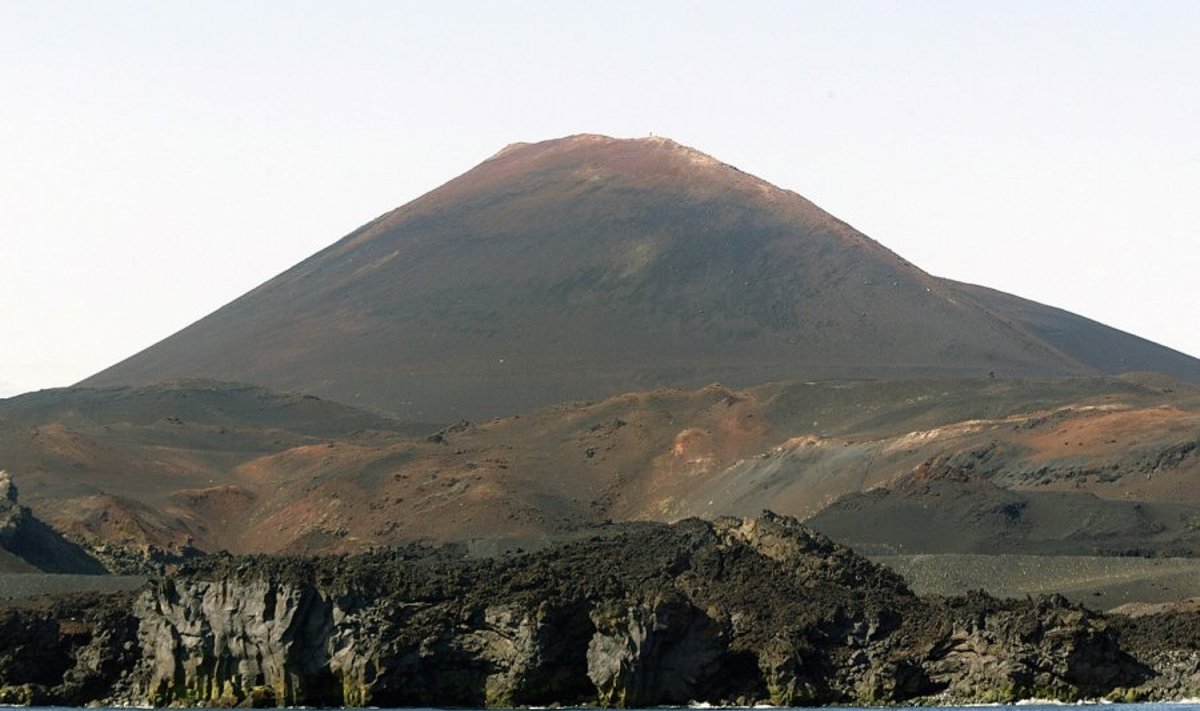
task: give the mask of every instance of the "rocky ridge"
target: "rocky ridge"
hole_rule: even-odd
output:
[[[403,547],[348,557],[308,558],[211,556],[186,563],[135,594],[73,597],[10,605],[0,611],[0,702],[44,704],[100,703],[167,706],[521,706],[560,703],[631,707],[687,703],[800,705],[989,702],[1033,698],[1165,698],[1191,692],[1200,654],[1182,642],[1170,651],[1151,643],[1154,619],[1105,617],[1057,597],[1003,602],[978,593],[956,598],[919,598],[895,575],[785,517],[765,513],[761,518],[599,526],[591,537],[539,552],[472,560],[463,546]],[[1135,642],[1126,647],[1122,630]]]

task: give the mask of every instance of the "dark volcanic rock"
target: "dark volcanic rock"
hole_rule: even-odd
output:
[[[41,705],[80,705],[118,693],[119,685],[141,656],[136,640],[138,622],[129,609],[130,593],[118,593],[110,595],[79,594],[43,599],[31,605],[14,605],[0,609],[0,704]]]
[[[1200,694],[1200,612],[1194,599],[1178,606],[1185,609],[1166,609],[1148,614],[1112,615],[1112,625],[1120,640],[1122,647],[1129,650],[1153,670],[1154,677],[1141,688],[1125,690],[1124,700],[1197,698]]]
[[[787,518],[767,514],[758,519],[686,520],[675,525],[635,524],[601,528],[593,538],[530,554],[472,561],[462,548],[409,547],[350,557],[316,559],[212,557],[191,562],[133,596],[83,597],[4,611],[0,698],[21,703],[104,703],[169,705],[496,706],[564,704],[631,706],[706,702],[798,704],[988,701],[1044,696],[1066,699],[1102,696],[1144,683],[1150,672],[1122,652],[1105,620],[1060,598],[1004,603],[980,594],[950,600],[917,598],[897,576]]]

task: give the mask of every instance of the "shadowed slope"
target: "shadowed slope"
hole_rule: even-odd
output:
[[[935,279],[800,197],[666,139],[621,140],[585,135],[533,144],[515,144],[456,179],[362,228],[181,332],[84,382],[88,385],[141,384],[181,375],[253,382],[383,410],[406,419],[444,421],[509,414],[559,402],[669,385],[694,388],[717,380],[737,386],[790,378],[930,376],[948,374],[1057,375],[1107,370],[1006,314],[999,318],[959,285]]]
[[[17,489],[8,473],[0,468],[0,574],[41,572],[91,574],[102,574],[107,572],[103,565],[75,544],[70,542],[34,516],[29,509],[18,502]]]

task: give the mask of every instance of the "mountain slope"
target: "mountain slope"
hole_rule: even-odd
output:
[[[943,280],[948,287],[959,290],[1005,321],[1014,323],[1066,356],[1102,373],[1115,374],[1127,372],[1154,372],[1167,373],[1192,382],[1200,382],[1200,360],[1188,355],[1069,312],[981,286]]]
[[[365,226],[184,330],[87,380],[84,385],[144,384],[179,376],[243,381],[326,397],[417,421],[442,421],[512,414],[559,402],[664,386],[697,387],[716,381],[741,386],[781,379],[955,375],[1062,375],[1114,370],[1048,340],[1006,310],[998,315],[977,291],[932,277],[802,198],[664,138],[624,140],[584,135],[532,144],[514,144],[460,177]],[[1197,378],[1200,365],[1185,356],[1174,373]]]
[[[1137,551],[1189,556],[1200,544],[1200,387],[1154,378],[983,379],[774,383],[738,391],[719,386],[630,393],[589,404],[564,405],[419,435],[390,421],[319,400],[242,386],[189,382],[169,387],[49,390],[0,402],[0,467],[19,473],[24,501],[39,518],[78,539],[179,551],[336,552],[413,540],[505,539],[520,547],[610,520],[675,520],[690,516],[746,515],[768,509],[814,520],[818,527],[873,552],[1029,552],[1086,554]],[[956,477],[915,477],[926,469],[954,473]]]
[[[235,476],[241,464],[284,451],[310,451],[319,463],[331,441],[370,440],[377,431],[399,439],[426,434],[425,429],[402,428],[389,419],[309,396],[271,392],[255,386],[194,380],[185,380],[139,388],[65,389],[39,391],[0,401],[0,467],[18,474],[23,500],[40,519],[80,540],[180,552],[195,545],[207,550],[239,547],[233,535],[241,529],[246,512],[272,497],[286,495],[291,482],[281,471],[266,471],[240,479]],[[295,488],[311,491],[311,481],[302,479]],[[261,542],[276,532],[255,531]]]

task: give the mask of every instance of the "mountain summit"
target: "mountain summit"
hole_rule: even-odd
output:
[[[1025,376],[1156,370],[1200,381],[1200,361],[1076,316],[998,292],[934,278],[801,197],[668,139],[581,135],[536,143],[511,145],[458,178],[379,218],[171,337],[84,381],[84,385],[142,384],[181,376],[243,381],[328,397],[423,422],[512,414],[548,404],[663,386],[696,386],[716,381],[737,385],[788,379],[986,375]]]

